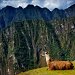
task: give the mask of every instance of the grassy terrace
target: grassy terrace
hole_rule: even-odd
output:
[[[25,72],[23,72],[17,75],[75,75],[75,61],[73,61],[74,66],[74,70],[47,70],[47,67],[40,68],[32,70]]]

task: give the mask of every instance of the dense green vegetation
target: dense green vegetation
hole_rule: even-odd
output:
[[[61,21],[57,19],[56,19],[52,21],[36,20],[30,20],[20,21],[12,23],[12,25],[7,27],[8,28],[3,29],[0,33],[1,33],[0,37],[2,38],[1,41],[1,47],[2,51],[1,53],[3,54],[1,60],[2,58],[2,63],[3,61],[6,66],[3,67],[7,68],[5,67],[10,68],[12,69],[12,70],[16,72],[20,71],[24,71],[39,67],[45,66],[46,65],[45,62],[45,58],[41,56],[41,53],[44,51],[49,51],[51,58],[58,60],[75,60],[74,49],[75,49],[74,44],[75,44],[75,40],[74,37],[75,39],[74,33],[75,33],[74,31],[75,29],[70,27],[71,23],[73,27],[74,23],[74,18],[72,18],[72,20],[67,19],[67,20],[65,19],[61,20]],[[13,64],[14,66],[15,67],[9,66]],[[10,60],[12,60],[13,63],[11,63]],[[69,25],[68,26],[68,27],[65,26]],[[14,60],[11,59],[13,59],[14,57]],[[6,72],[6,69],[5,70]]]

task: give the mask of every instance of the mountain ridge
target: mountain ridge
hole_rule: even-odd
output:
[[[68,8],[64,10],[59,10],[61,9],[56,8],[52,11],[51,11],[47,8],[42,8],[38,6],[30,5],[29,5],[25,8],[20,7],[16,8],[11,6],[7,6],[1,9],[0,12],[0,16],[3,16],[5,23],[6,26],[10,24],[11,22],[15,20],[16,21],[28,19],[32,20],[30,19],[40,19],[38,20],[42,19],[48,21],[55,19],[63,19],[68,17],[72,17],[73,16],[74,18],[75,14],[74,11],[75,13],[75,6],[74,8],[75,4],[73,5]]]

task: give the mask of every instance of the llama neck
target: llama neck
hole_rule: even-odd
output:
[[[45,54],[46,61],[47,65],[48,66],[50,62],[50,59],[49,54]]]
[[[46,60],[46,62],[50,60],[50,58],[49,54],[45,54]]]

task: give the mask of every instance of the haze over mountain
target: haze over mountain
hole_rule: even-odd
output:
[[[75,0],[42,0],[44,1],[40,0],[0,0],[0,8],[3,8],[7,6],[7,5],[12,6],[16,8],[20,6],[24,8],[28,5],[31,4],[35,6],[37,5],[43,8],[44,7],[48,8],[49,10],[53,10],[54,8],[65,9],[69,7],[74,4],[75,4]]]

